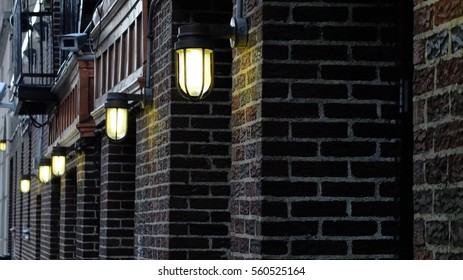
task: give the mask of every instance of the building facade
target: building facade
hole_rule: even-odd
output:
[[[4,54],[3,61],[11,61],[14,70],[2,71],[2,77],[10,89],[3,101],[15,105],[5,113],[8,148],[2,154],[2,225],[3,255],[16,259],[424,259],[461,258],[463,233],[461,228],[459,123],[461,31],[463,1],[430,0],[426,1],[346,1],[187,0],[15,1],[10,4],[11,24],[3,24],[2,33],[8,34],[11,55]],[[226,25],[241,11],[249,29],[246,47],[231,48],[228,39],[215,38],[214,89],[209,97],[196,103],[182,98],[176,86],[174,45],[177,41],[178,27],[188,24]],[[117,92],[138,100],[152,90],[154,99],[143,102],[129,101],[128,135],[122,141],[113,141],[106,135],[106,104],[109,93]],[[55,147],[66,148],[66,168],[64,174],[43,185],[36,178],[39,160],[50,157]],[[88,39],[75,51],[67,51],[61,36],[68,34],[83,34]],[[18,185],[23,174],[32,174],[30,191],[22,194]]]

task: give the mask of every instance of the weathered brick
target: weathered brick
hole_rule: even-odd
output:
[[[434,158],[436,159],[427,160],[425,163],[425,178],[427,183],[431,183],[432,184],[444,182],[448,180],[448,159],[446,158]]]
[[[420,219],[418,219],[414,221],[414,247],[420,247],[424,245],[425,245],[425,224],[424,220]]]
[[[454,53],[458,51],[463,48],[463,24],[461,24],[456,26],[450,30],[450,35],[452,51]]]
[[[456,247],[463,247],[463,221],[461,220],[453,220],[451,221],[450,222],[450,244]]]
[[[435,25],[439,25],[458,17],[462,16],[463,14],[463,4],[461,1],[457,0],[448,0],[446,1],[438,1],[435,5]]]
[[[446,30],[431,37],[427,39],[426,56],[427,60],[431,60],[447,55],[447,54],[449,50],[449,34],[447,30]]]
[[[415,10],[414,15],[414,34],[417,34],[422,33],[432,28],[432,27],[434,23],[434,6],[430,5],[432,6],[425,6],[419,9]]]
[[[414,74],[413,87],[413,91],[414,95],[419,95],[432,90],[434,87],[434,78],[435,72],[434,68],[423,68],[425,69],[415,70]]]
[[[430,190],[427,190],[423,191],[415,191],[414,194],[414,213],[421,214],[431,214],[432,212],[433,200],[433,192]]]
[[[436,84],[438,87],[442,87],[454,84],[463,82],[463,78],[461,74],[463,71],[463,62],[458,58],[454,58],[447,61],[443,61],[438,64],[436,72]]]
[[[430,244],[439,245],[448,244],[449,242],[449,227],[448,222],[444,221],[429,221],[431,222],[426,222],[426,229],[425,227],[426,236],[425,234],[426,242]]]
[[[413,57],[413,61],[414,65],[422,64],[425,63],[425,57],[426,45],[426,41],[424,40],[415,40],[414,43]]]
[[[459,215],[459,214],[463,213],[463,191],[457,188],[455,189],[450,189],[436,190],[434,197],[434,213],[439,214]]]

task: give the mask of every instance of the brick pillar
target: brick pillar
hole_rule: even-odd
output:
[[[229,197],[230,191],[228,179],[230,160],[230,93],[231,51],[227,40],[218,40],[216,46],[216,69],[215,90],[207,100],[195,103],[182,99],[172,86],[173,68],[172,46],[179,25],[191,23],[189,19],[194,18],[195,22],[208,22],[228,24],[231,16],[232,6],[230,1],[200,0],[202,1],[165,1],[154,20],[157,39],[154,40],[155,59],[153,69],[157,69],[154,75],[155,92],[154,109],[150,111],[142,111],[137,120],[137,159],[136,220],[136,258],[171,259],[226,259],[229,255]]]
[[[232,110],[232,193],[231,197],[232,235],[231,249],[233,258],[397,258],[399,253],[398,242],[399,206],[397,202],[399,161],[397,152],[400,133],[399,118],[399,64],[396,60],[397,55],[398,3],[352,1],[348,3],[284,1],[278,3],[267,1],[245,1],[244,12],[250,20],[250,45],[245,49],[236,51],[234,59]]]
[[[76,224],[76,259],[97,259],[99,252],[99,197],[100,190],[99,185],[99,163],[100,158],[98,154],[93,151],[87,152],[85,150],[77,154],[77,201]]]
[[[413,121],[415,146],[414,153],[414,233],[414,258],[419,259],[463,259],[463,235],[461,231],[463,225],[461,201],[463,197],[463,168],[462,135],[463,97],[460,86],[463,81],[462,45],[463,31],[463,1],[414,1],[414,66],[413,101],[414,117]]]
[[[67,172],[63,178],[63,184],[61,188],[60,227],[60,248],[59,253],[60,259],[75,259],[76,248],[75,244],[76,232],[76,204],[77,182],[76,173],[75,169]]]
[[[40,192],[36,195],[35,212],[35,219],[36,223],[34,227],[35,232],[36,230],[35,236],[36,240],[35,241],[35,259],[40,259],[41,257],[41,246],[42,226],[42,221],[41,223],[42,215],[42,196]]]
[[[54,177],[49,185],[42,187],[41,192],[42,203],[41,232],[41,259],[59,259],[59,242],[60,220],[60,195],[61,177]]]
[[[134,259],[134,216],[135,184],[135,154],[136,150],[135,141],[135,123],[134,119],[130,119],[129,130],[127,137],[121,143],[115,143],[111,141],[105,136],[102,140],[101,159],[101,171],[103,175],[101,178],[100,207],[100,246],[99,255],[100,259]]]

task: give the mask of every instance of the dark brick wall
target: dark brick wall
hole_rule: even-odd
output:
[[[98,259],[99,253],[99,229],[100,223],[99,219],[100,215],[100,180],[98,163],[100,159],[100,154],[93,151],[84,151],[77,154],[77,194],[76,217],[76,250],[75,259]]]
[[[461,187],[463,162],[463,156],[460,150],[463,144],[461,136],[462,97],[460,87],[462,80],[463,69],[461,59],[463,20],[463,1],[447,1],[441,0],[431,2],[415,1],[414,50],[414,86],[413,90],[414,128],[414,211],[415,217],[414,234],[415,259],[461,259],[463,250],[461,229],[461,198],[463,194]]]
[[[60,230],[59,232],[60,236],[59,259],[75,259],[76,245],[75,247],[76,229],[77,189],[77,176],[75,168],[65,174],[64,178],[62,180],[60,203]]]
[[[59,251],[60,209],[60,199],[61,179],[58,177],[52,179],[51,183],[46,187],[42,189],[42,202],[41,235],[41,250],[40,259],[58,259],[59,255]]]
[[[398,195],[400,186],[398,181],[400,128],[399,123],[399,74],[399,1],[335,1],[300,2],[246,1],[245,11],[251,22],[250,47],[236,52],[232,106],[232,246],[232,258],[398,258],[400,250],[398,244],[399,213]]]
[[[134,235],[135,171],[135,155],[136,151],[135,140],[135,121],[133,117],[129,126],[129,131],[126,139],[120,143],[115,143],[111,141],[106,137],[101,140],[102,144],[101,153],[101,171],[100,202],[100,210],[99,259],[134,259]]]
[[[399,243],[402,238],[399,223],[405,217],[399,206],[402,190],[408,186],[402,185],[400,92],[401,86],[400,1],[331,1],[278,1],[244,0],[244,12],[251,26],[248,48],[230,50],[227,40],[216,40],[215,91],[207,100],[196,103],[182,100],[175,87],[173,46],[178,26],[192,22],[228,24],[235,1],[189,0],[162,1],[153,20],[155,31],[152,71],[155,97],[152,106],[132,111],[131,130],[124,142],[112,143],[105,136],[95,139],[97,147],[71,152],[67,175],[40,188],[35,181],[31,195],[33,237],[27,242],[21,239],[20,232],[28,218],[26,208],[29,198],[16,191],[11,198],[15,205],[11,222],[16,226],[14,258],[68,259],[355,259],[398,258],[401,252]],[[435,218],[434,213],[458,218],[459,144],[458,113],[461,101],[454,85],[459,82],[459,23],[445,21],[430,9],[447,10],[435,1],[416,1],[416,14],[424,16],[416,26],[415,53],[415,167],[415,243],[418,257],[457,258],[442,248],[451,244],[455,248],[460,247],[458,219],[450,221]],[[23,140],[17,137],[13,147],[11,184],[18,186],[21,165],[26,163],[21,154]],[[460,14],[449,10],[449,18],[458,18]],[[440,188],[445,180],[449,181],[448,188]],[[432,28],[441,21],[436,32]]]
[[[137,121],[137,152],[136,229],[136,257],[142,259],[146,258],[167,259],[228,259],[229,235],[229,187],[228,178],[230,162],[230,95],[231,51],[226,40],[216,40],[215,91],[207,101],[194,104],[181,98],[175,88],[173,72],[173,46],[178,26],[194,22],[199,23],[219,23],[228,24],[232,9],[231,1],[205,1],[165,1],[154,19],[156,34],[154,42],[154,81],[156,94],[152,111],[146,110],[139,115]]]
[[[156,11],[153,24],[156,31],[153,48],[154,52],[152,69],[154,90],[155,94],[152,106],[138,113],[136,121],[136,173],[135,230],[135,257],[139,259],[168,259],[168,228],[169,182],[170,178],[169,169],[169,131],[170,127],[169,106],[170,94],[169,81],[172,75],[171,48],[172,42],[170,25],[172,20],[170,16],[172,9],[170,1],[163,1]]]

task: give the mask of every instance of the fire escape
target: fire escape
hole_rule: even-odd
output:
[[[19,115],[37,115],[49,113],[56,104],[57,100],[51,91],[55,80],[56,72],[54,65],[54,48],[52,26],[52,0],[16,0],[13,7],[12,16],[10,20],[14,30],[13,35],[13,44],[14,82],[13,93],[16,98],[16,103],[15,113]]]

